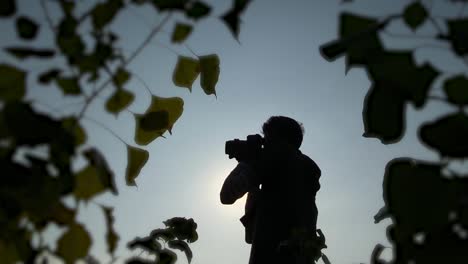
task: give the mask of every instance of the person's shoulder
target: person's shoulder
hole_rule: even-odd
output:
[[[316,174],[321,174],[321,171],[319,167],[314,160],[309,157],[308,155],[304,154],[301,152],[299,152],[300,154],[301,159],[303,162],[306,168],[312,171]]]

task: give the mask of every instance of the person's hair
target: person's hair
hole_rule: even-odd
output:
[[[298,149],[302,143],[304,131],[302,124],[291,118],[283,116],[272,116],[263,124],[262,129],[263,134],[268,138],[275,139],[280,139],[284,140],[292,145]]]

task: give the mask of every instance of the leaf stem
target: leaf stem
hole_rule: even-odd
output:
[[[119,140],[126,145],[130,145],[124,140],[112,130],[100,122],[92,118],[85,116],[83,116],[83,120],[89,121],[97,125],[106,130]]]
[[[46,5],[45,0],[40,0],[40,4],[42,9],[48,25],[52,32],[56,33],[56,29],[53,23],[49,13]]]

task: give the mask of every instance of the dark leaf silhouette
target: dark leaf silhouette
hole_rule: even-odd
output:
[[[173,81],[176,86],[189,88],[190,92],[193,84],[193,83],[198,76],[200,72],[200,63],[198,60],[188,57],[183,56],[179,56],[178,61],[174,70],[173,75]]]
[[[134,100],[134,94],[124,89],[117,89],[114,93],[107,101],[105,105],[107,111],[111,113],[116,115],[129,106]]]
[[[113,194],[117,195],[118,193],[115,183],[114,178],[114,174],[108,165],[106,160],[102,154],[98,150],[94,148],[90,148],[82,152],[90,164],[96,168],[99,177],[102,184],[105,188],[110,190]]]
[[[241,20],[240,17],[247,7],[251,0],[233,0],[233,4],[232,8],[228,10],[225,14],[221,16],[221,18],[228,27],[235,38],[238,39],[240,27]]]
[[[184,10],[189,0],[154,0],[150,2],[160,11],[172,10],[176,10],[180,11]]]
[[[464,105],[468,104],[468,80],[465,76],[461,75],[459,75],[449,79],[444,82],[444,90],[447,96],[447,99],[454,104],[459,105]]]
[[[160,111],[152,112],[147,113],[141,117],[139,125],[140,126],[142,130],[149,131],[158,131],[168,127],[169,123],[169,115],[167,111],[163,110]]]
[[[14,0],[4,0],[2,4],[0,6],[0,17],[8,17],[13,15],[16,11],[16,1]]]
[[[5,50],[12,55],[18,58],[19,59],[23,59],[31,57],[49,58],[55,55],[55,51],[50,49],[39,49],[24,47],[6,47]]]
[[[162,248],[161,244],[158,241],[151,237],[146,237],[140,238],[138,237],[128,243],[127,246],[129,249],[133,249],[138,248],[148,251],[150,253],[155,254],[159,254]]]
[[[21,99],[25,94],[26,86],[25,80],[26,76],[26,72],[13,66],[5,64],[0,64],[0,100],[4,101],[17,100]]]
[[[59,77],[61,70],[56,68],[53,68],[39,75],[38,80],[40,83],[44,84],[48,84],[52,81]]]
[[[113,80],[114,85],[119,88],[121,88],[130,78],[130,74],[122,68],[119,68],[115,74]]]
[[[207,55],[199,57],[200,61],[200,68],[201,74],[200,72],[201,77],[200,81],[203,91],[208,95],[212,94],[216,95],[216,91],[215,88],[218,81],[219,76],[220,72],[219,63],[219,57],[216,55]]]
[[[31,40],[35,38],[39,29],[39,27],[36,22],[35,22],[29,18],[22,16],[23,17],[19,17],[16,21],[16,29],[19,36],[20,37],[27,40]]]
[[[173,252],[167,249],[163,249],[159,254],[158,259],[156,262],[158,264],[171,264],[175,263],[177,259],[177,255]]]
[[[200,1],[196,1],[192,3],[191,3],[189,8],[185,12],[187,16],[196,20],[201,18],[205,17],[210,14],[211,10],[211,7],[207,5]]]
[[[166,229],[156,229],[152,231],[151,230],[150,237],[153,239],[157,239],[161,238],[165,240],[165,241],[169,241],[175,238],[174,234],[173,234],[172,230]]]
[[[58,241],[56,254],[62,258],[66,263],[74,263],[75,261],[85,257],[87,255],[92,242],[91,238],[89,234],[84,227],[80,224],[72,224],[68,229],[62,236]]]
[[[181,23],[177,23],[174,30],[172,34],[171,41],[174,43],[181,43],[185,41],[190,34],[192,32],[193,28],[190,24]]]
[[[413,30],[415,30],[425,22],[428,16],[427,10],[425,8],[422,4],[421,2],[413,2],[413,3],[407,6],[403,14],[403,18],[406,24]]]
[[[102,183],[99,171],[96,167],[88,165],[77,173],[75,179],[75,185],[74,194],[77,199],[87,201],[97,195],[102,193],[106,190],[106,186]]]
[[[173,240],[168,242],[169,247],[171,248],[180,250],[184,252],[187,258],[189,264],[190,263],[193,257],[193,254],[189,246],[185,241],[177,240]]]
[[[127,145],[127,151],[128,159],[127,157],[126,179],[126,184],[129,186],[136,186],[135,180],[136,178],[139,174],[142,168],[146,163],[149,157],[149,155],[148,151]]]
[[[81,145],[85,143],[87,139],[87,136],[85,131],[83,127],[79,124],[78,120],[74,117],[68,117],[62,119],[62,123],[63,127],[68,133],[74,137],[74,145],[77,146]]]
[[[91,12],[92,22],[95,28],[99,30],[101,29],[111,22],[119,11],[119,9],[123,7],[123,1],[121,0],[108,0],[108,1],[101,3],[97,4]]]
[[[468,54],[468,19],[459,19],[455,20],[451,20],[447,21],[447,23],[449,31],[448,39],[451,41],[452,47],[456,54],[460,56],[464,56],[464,55]]]
[[[127,260],[125,263],[128,264],[154,264],[154,261],[150,260],[148,260],[138,257],[132,257],[132,258]]]
[[[101,206],[101,210],[102,209],[105,216],[106,224],[107,228],[106,229],[106,240],[109,254],[113,255],[117,246],[118,240],[119,240],[119,236],[118,235],[114,229],[114,216],[112,215],[113,211],[113,208],[104,206]]]
[[[66,78],[64,77],[60,77],[56,79],[56,82],[59,87],[65,95],[77,95],[81,94],[81,87],[79,83],[79,80],[75,77],[70,77]]]
[[[196,241],[198,239],[198,235],[196,231],[197,225],[192,218],[188,219],[187,219],[183,217],[174,217],[163,222],[173,233],[178,239],[182,240],[186,240],[191,243]]]

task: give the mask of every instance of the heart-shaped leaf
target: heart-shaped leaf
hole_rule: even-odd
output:
[[[127,153],[128,159],[127,157],[126,179],[126,184],[129,186],[136,186],[135,180],[139,174],[141,170],[146,163],[149,157],[149,155],[148,151],[128,145],[127,146]]]

